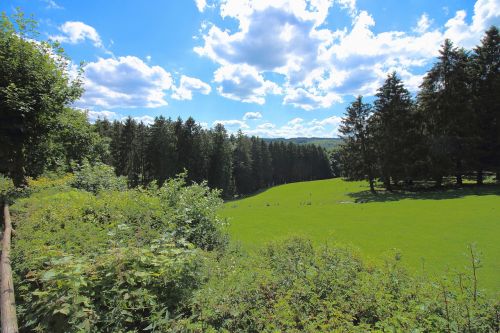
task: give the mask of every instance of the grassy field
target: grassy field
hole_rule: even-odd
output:
[[[370,195],[365,182],[348,182],[338,179],[297,183],[275,187],[254,196],[226,203],[222,214],[230,219],[229,230],[233,240],[240,242],[243,247],[252,251],[273,240],[298,235],[310,238],[316,243],[335,242],[353,245],[368,259],[377,260],[396,248],[401,253],[403,262],[411,269],[420,272],[424,271],[429,274],[440,274],[448,271],[470,269],[468,251],[468,244],[475,243],[482,256],[482,267],[479,271],[479,284],[489,292],[500,293],[500,188],[491,186],[480,188],[473,187],[435,192],[427,192],[400,194],[380,194],[376,196]]]

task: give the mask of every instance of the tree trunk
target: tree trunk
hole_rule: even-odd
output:
[[[462,163],[460,159],[459,158],[456,162],[456,184],[457,186],[461,186],[463,185],[462,172]]]
[[[22,147],[14,147],[12,162],[10,166],[10,175],[14,184],[16,188],[27,186],[27,182],[25,168],[25,160],[24,155],[22,151]]]
[[[483,170],[478,170],[477,173],[476,177],[477,185],[483,185]]]
[[[497,170],[496,173],[496,183],[499,184],[500,184],[500,170]]]
[[[372,176],[369,176],[369,182],[370,188],[370,192],[374,194],[376,193],[374,186],[374,181]]]
[[[4,203],[4,229],[2,243],[2,250],[0,262],[0,273],[1,281],[0,288],[1,292],[0,299],[0,308],[2,333],[17,333],[18,329],[15,304],[15,298],[11,264],[10,259],[10,252],[12,229],[8,204]]]

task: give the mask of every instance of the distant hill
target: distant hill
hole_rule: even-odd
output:
[[[287,139],[283,138],[264,138],[265,141],[270,142],[291,142],[297,144],[314,144],[322,147],[328,150],[332,149],[338,146],[342,141],[340,138],[318,138],[314,137],[310,138],[302,137],[292,138]]]

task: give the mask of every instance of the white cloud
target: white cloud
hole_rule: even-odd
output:
[[[82,22],[76,21],[67,21],[58,28],[62,33],[62,35],[51,36],[51,39],[58,41],[62,43],[66,43],[75,44],[89,40],[97,47],[103,47],[103,45],[100,36],[96,30],[96,29]]]
[[[328,93],[324,95],[316,95],[299,87],[298,89],[289,89],[284,99],[283,103],[292,105],[298,108],[301,108],[308,111],[319,108],[327,108],[331,106],[334,102],[340,102],[342,101],[341,97],[334,93]]]
[[[202,94],[207,95],[211,92],[211,86],[204,82],[199,79],[182,75],[181,78],[179,87],[174,87],[173,91],[172,98],[179,100],[191,100],[192,98],[193,92],[198,92]]]
[[[356,1],[357,0],[336,0],[336,1],[342,8],[347,9],[351,16],[355,16],[357,14]]]
[[[465,20],[467,15],[466,11],[462,10],[456,12],[454,17],[447,21],[445,25],[446,29],[444,36],[451,39],[454,42],[466,48],[470,48],[478,44],[479,40],[487,29],[492,25],[500,25],[500,0],[477,0],[474,6],[474,12],[472,18],[472,23],[469,25]]]
[[[265,93],[262,88],[264,81],[269,86],[275,84],[273,91],[284,90],[283,103],[307,110],[329,107],[346,96],[361,94],[372,96],[385,79],[388,72],[395,71],[404,79],[408,88],[415,92],[422,78],[421,73],[434,61],[445,38],[450,38],[459,45],[470,48],[478,43],[485,30],[492,24],[500,25],[500,0],[477,0],[474,6],[471,23],[466,22],[466,11],[459,11],[442,27],[436,27],[431,17],[424,13],[411,31],[395,31],[375,32],[375,19],[366,11],[356,9],[356,0],[222,0],[219,8],[221,17],[235,19],[238,25],[236,30],[227,30],[212,24],[201,30],[203,44],[193,49],[201,56],[209,58],[221,66],[216,72],[216,82],[221,83],[218,89],[223,96],[237,100],[261,104],[265,103]],[[352,26],[334,31],[327,29],[325,25],[329,10],[334,4],[346,10],[352,21]],[[235,73],[223,75],[229,68],[249,68],[246,80],[239,80],[245,84],[240,85],[238,78],[242,76]],[[285,78],[280,87],[267,78],[274,78],[278,76]]]
[[[240,65],[229,65],[221,67],[214,72],[214,82],[219,84],[217,88],[219,94],[227,98],[248,103],[255,103],[261,105],[265,103],[265,96],[270,93],[273,94],[279,94],[280,92],[278,85],[270,81],[264,79],[262,75],[253,67],[245,64]]]
[[[286,124],[289,125],[293,125],[291,126],[297,125],[301,123],[303,123],[304,119],[298,117],[296,118],[295,118],[291,120]]]
[[[87,110],[83,110],[87,115],[88,118],[90,122],[94,123],[97,119],[101,119],[114,120],[122,118],[120,117],[122,116],[117,113],[112,111],[105,110],[99,111]]]
[[[250,127],[243,121],[241,120],[215,120],[212,125],[214,126],[218,124],[221,124],[225,126],[223,127],[227,127],[230,132],[233,132],[239,129],[246,129]]]
[[[253,120],[260,119],[262,118],[262,114],[259,112],[248,112],[244,114],[243,119],[244,120]]]
[[[154,117],[147,115],[142,115],[144,116],[140,116],[132,117],[132,118],[139,123],[141,122],[147,125],[153,124],[155,119]],[[122,117],[122,122],[126,120],[129,117]]]
[[[427,32],[432,23],[432,19],[431,21],[426,13],[425,13],[423,14],[422,14],[418,22],[417,21],[417,26],[412,30],[414,31],[421,34]]]
[[[296,118],[292,119],[282,126],[277,126],[272,123],[265,123],[257,126],[253,129],[244,129],[245,134],[260,136],[260,137],[277,138],[308,137],[338,137],[338,127],[342,118],[334,116],[320,120],[314,120],[307,122],[300,118]]]
[[[172,79],[170,73],[166,72],[162,67],[156,66],[149,66],[140,59],[133,56],[127,56],[123,57],[102,59],[101,57],[98,61],[89,63],[85,66],[84,81],[85,92],[78,104],[84,107],[95,108],[127,108],[140,107],[153,108],[167,105],[165,98],[165,91],[172,87]]]
[[[206,0],[195,0],[196,7],[197,7],[200,12],[203,12],[205,9],[207,5]]]

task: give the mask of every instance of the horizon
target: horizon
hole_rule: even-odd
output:
[[[477,45],[488,26],[500,24],[500,0],[408,2],[402,4],[395,1],[329,0],[259,1],[225,0],[217,1],[195,0],[176,2],[151,1],[148,6],[136,1],[108,2],[89,1],[82,3],[59,0],[13,0],[0,4],[0,9],[10,15],[19,7],[27,15],[33,14],[39,23],[40,38],[59,41],[75,65],[85,60],[84,84],[86,91],[75,106],[88,110],[89,120],[94,121],[99,117],[115,121],[130,117],[149,124],[156,116],[187,119],[190,115],[206,129],[221,122],[231,134],[241,130],[246,134],[267,138],[338,138],[337,129],[346,106],[360,93],[371,103],[374,94],[389,72],[396,71],[410,91],[415,94],[424,74],[432,65],[445,38],[449,38],[457,45],[470,49]]]

